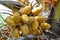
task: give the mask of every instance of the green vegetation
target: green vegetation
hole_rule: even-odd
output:
[[[57,19],[60,17],[60,0],[58,0],[58,2],[56,6],[55,12],[54,15],[55,13],[54,18]]]

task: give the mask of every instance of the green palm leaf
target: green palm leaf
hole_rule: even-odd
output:
[[[55,13],[54,18],[57,19],[60,17],[60,0],[58,0],[58,2],[56,6],[56,8],[54,13],[54,15]]]

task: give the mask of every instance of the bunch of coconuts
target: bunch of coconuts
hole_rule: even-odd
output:
[[[39,16],[39,14],[42,10],[42,6],[37,7],[33,9],[32,8],[31,6],[26,6],[22,8],[18,11],[20,12],[16,12],[11,15],[7,17],[6,17],[5,21],[7,24],[9,28],[10,26],[13,30],[11,34],[11,37],[14,38],[19,38],[22,34],[23,36],[30,35],[39,35],[44,31],[42,30],[46,30],[50,29],[51,25],[50,27],[50,24],[46,23],[46,20],[44,16]]]

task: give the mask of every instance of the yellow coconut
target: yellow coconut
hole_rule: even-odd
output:
[[[30,18],[26,15],[24,14],[20,17],[22,17],[22,21],[25,23],[27,23],[29,19]]]
[[[39,23],[45,22],[46,20],[44,16],[37,16],[35,17]]]
[[[21,21],[21,17],[19,13],[17,12],[16,11],[13,15],[13,19],[16,23],[20,23]]]
[[[30,16],[29,19],[28,23],[31,24],[34,22],[35,18],[32,16]]]
[[[7,16],[5,20],[6,22],[9,26],[10,27],[14,27],[15,25],[14,26],[15,23],[13,19],[12,20],[12,16],[8,16],[8,18]]]
[[[30,14],[32,8],[30,7],[32,6],[25,6],[25,7],[19,10],[19,12],[21,12],[23,14]]]
[[[50,29],[51,25],[47,23],[43,22],[45,23],[41,23],[40,26],[43,30],[47,30]]]
[[[20,29],[22,33],[22,35],[28,35],[29,33],[29,29],[27,25],[25,24],[23,25],[21,25]]]
[[[32,30],[37,30],[39,25],[38,21],[36,20],[34,20],[34,21],[31,25]]]
[[[19,38],[19,34],[18,29],[14,29],[11,35],[13,39],[14,38]]]
[[[36,15],[35,16],[40,14],[42,10],[42,5],[33,9],[32,10],[32,15]]]
[[[33,35],[37,33],[36,32],[35,30],[32,30],[32,28],[29,28],[29,34]]]

